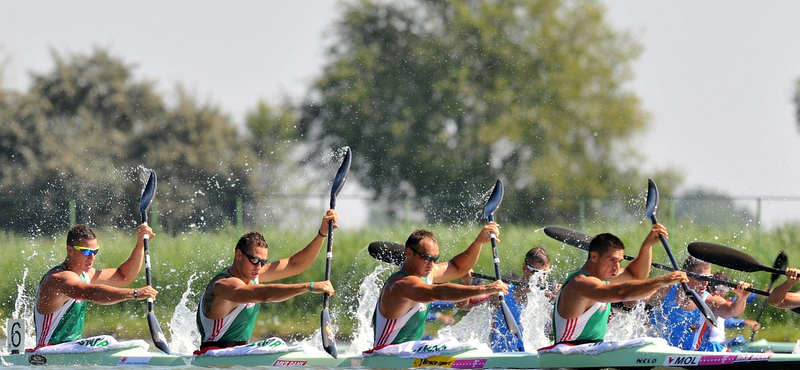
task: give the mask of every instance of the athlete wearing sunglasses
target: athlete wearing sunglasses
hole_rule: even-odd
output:
[[[281,302],[298,295],[309,292],[335,294],[331,281],[320,281],[290,284],[263,284],[300,274],[308,268],[317,257],[329,232],[329,221],[333,221],[334,228],[339,227],[336,223],[338,216],[335,210],[330,209],[323,218],[321,224],[310,243],[290,257],[271,262],[268,261],[269,247],[263,236],[257,232],[249,232],[241,237],[235,247],[233,262],[213,277],[202,295],[196,316],[198,329],[202,337],[200,345],[201,351],[214,347],[224,348],[244,344],[249,340],[253,331],[260,302]]]
[[[52,268],[45,274],[40,283],[34,309],[34,319],[36,326],[37,346],[67,342],[81,338],[87,302],[92,302],[106,305],[132,299],[156,298],[158,291],[149,286],[134,288],[121,288],[133,282],[140,271],[144,260],[143,243],[143,236],[148,234],[151,240],[156,236],[148,225],[141,225],[137,232],[137,242],[129,257],[116,268],[95,269],[94,264],[98,256],[99,248],[96,234],[86,225],[78,224],[68,231],[66,243],[66,258],[62,263]]]
[[[464,285],[447,282],[465,275],[476,263],[484,243],[490,242],[490,234],[500,235],[499,225],[492,222],[483,227],[475,240],[466,250],[447,261],[438,263],[440,256],[438,243],[433,233],[426,230],[417,230],[410,235],[406,242],[405,261],[400,270],[391,275],[382,289],[378,302],[374,321],[375,347],[421,339],[428,311],[428,303],[435,301],[457,302],[490,294],[508,291],[508,286],[500,280],[486,285]]]

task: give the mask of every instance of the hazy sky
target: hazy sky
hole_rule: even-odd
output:
[[[800,1],[709,1],[667,0],[663,1],[607,0],[608,18],[613,27],[629,30],[644,47],[643,55],[633,64],[635,79],[630,86],[641,98],[650,116],[650,130],[641,140],[641,151],[648,157],[641,170],[645,172],[669,166],[682,170],[688,187],[701,186],[735,196],[800,197],[800,130],[796,124],[792,99],[794,83],[800,76]],[[137,66],[136,76],[157,81],[161,92],[170,93],[178,82],[201,98],[213,101],[240,123],[246,111],[262,98],[276,102],[285,94],[300,99],[312,79],[320,74],[326,45],[333,41],[329,34],[338,9],[336,2],[303,0],[283,1],[18,1],[0,0],[0,63],[3,67],[5,87],[20,90],[29,85],[28,71],[46,72],[52,68],[50,48],[62,53],[89,52],[93,46],[103,46],[127,62]],[[763,204],[764,221],[774,224],[783,220],[800,220],[800,201],[784,202],[771,201]]]

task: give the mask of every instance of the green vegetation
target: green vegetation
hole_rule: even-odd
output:
[[[187,305],[193,313],[189,319],[193,324],[198,295],[212,275],[230,262],[238,233],[231,229],[210,234],[204,233],[159,234],[152,242],[153,281],[160,292],[156,305],[156,314],[167,336],[174,309],[178,304],[190,278],[192,282]],[[331,312],[340,337],[348,338],[355,328],[352,315],[359,303],[357,293],[361,282],[379,263],[368,255],[366,247],[370,242],[380,240],[404,242],[407,229],[369,229],[358,231],[336,230],[332,280],[338,292],[332,299]],[[22,280],[23,273],[27,273],[23,303],[27,305],[26,314],[30,314],[36,285],[44,272],[61,261],[64,255],[62,238],[43,237],[34,239],[3,233],[0,240],[9,253],[0,262],[0,269],[8,273],[0,287],[0,292],[4,298],[0,307],[0,318],[10,318],[17,301],[17,289]],[[800,238],[800,227],[786,227],[761,235],[759,243],[751,231],[711,229],[688,225],[670,228],[670,243],[678,260],[682,261],[687,255],[685,247],[691,240],[710,241],[741,249],[768,266],[782,249],[789,255],[790,266],[796,266],[797,256],[791,252]],[[503,224],[500,249],[503,271],[508,274],[519,268],[521,258],[530,247],[537,244],[545,246],[551,255],[555,276],[560,279],[583,262],[586,255],[579,249],[561,244],[545,236],[539,227]],[[255,338],[276,335],[286,338],[306,337],[318,330],[321,295],[304,294],[286,302],[262,305]],[[148,338],[144,303],[128,301],[114,306],[90,305],[85,335],[107,333],[123,338]],[[98,267],[114,266],[126,258],[133,245],[132,233],[118,230],[97,230],[102,250],[99,256]],[[762,319],[764,327],[757,337],[778,341],[793,341],[798,339],[794,329],[800,321],[800,316],[768,307]],[[461,251],[475,237],[479,224],[457,226],[438,226],[430,227],[438,236],[443,256],[448,257]],[[286,257],[307,244],[313,234],[313,230],[291,233],[262,229],[270,245],[270,260]],[[625,241],[627,254],[635,254],[650,225],[645,222],[610,228],[591,224],[584,232],[591,234],[613,231]],[[324,247],[315,264],[303,274],[287,281],[321,280],[324,270]],[[733,279],[752,281],[758,288],[766,288],[770,274],[762,272],[749,274],[727,270]],[[492,274],[491,249],[486,244],[475,272]],[[654,261],[670,265],[662,247],[655,247]],[[750,305],[745,314],[745,318],[754,318],[758,305]],[[144,285],[143,271],[134,285]],[[660,270],[654,269],[652,274],[662,274]]]

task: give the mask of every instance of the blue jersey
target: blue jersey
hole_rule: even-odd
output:
[[[707,351],[719,351],[724,349],[719,343],[709,340],[710,328],[699,308],[687,312],[676,304],[676,295],[680,285],[676,283],[669,291],[660,306],[656,306],[650,313],[651,327],[656,331],[656,335],[667,340],[670,345],[686,350]],[[701,299],[705,300],[709,296],[708,292],[704,292]]]

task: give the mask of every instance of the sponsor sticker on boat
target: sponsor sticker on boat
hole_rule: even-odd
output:
[[[701,358],[705,356],[667,356],[663,365],[666,366],[697,366]]]
[[[148,365],[152,357],[150,356],[124,356],[119,359],[117,366],[129,366],[127,365],[137,366]]]
[[[279,367],[288,367],[305,366],[307,363],[307,361],[301,360],[276,360],[273,364],[272,366]]]
[[[727,365],[737,363],[766,362],[771,356],[771,354],[735,354],[711,356],[703,356],[698,365]]]
[[[457,359],[452,357],[438,356],[430,356],[432,357],[414,359],[413,367],[442,367],[458,369],[474,369],[483,368],[487,360],[488,359]]]
[[[413,367],[424,367],[429,366],[446,367],[451,368],[456,359],[452,357],[436,356],[430,356],[432,357],[414,359]]]
[[[47,358],[41,355],[32,355],[28,357],[28,362],[32,365],[43,365],[47,363]]]

